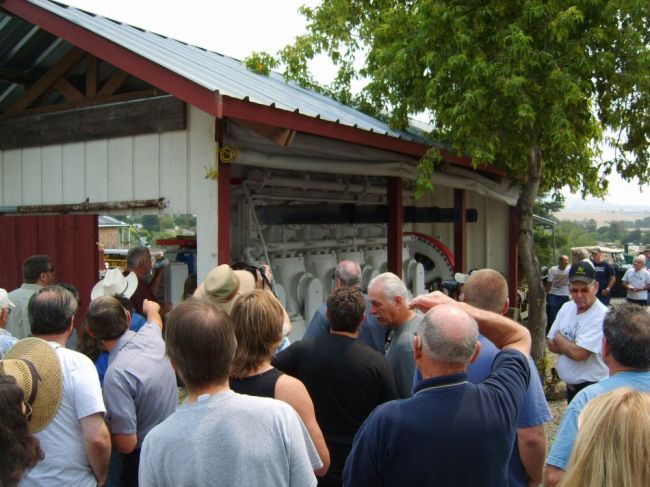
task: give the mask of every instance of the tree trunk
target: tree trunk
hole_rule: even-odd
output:
[[[545,338],[546,319],[545,296],[538,258],[535,251],[533,233],[533,207],[539,191],[542,164],[539,146],[535,145],[531,149],[529,156],[527,181],[519,196],[517,203],[517,214],[518,218],[517,225],[518,235],[517,242],[520,260],[528,287],[528,317],[527,326],[531,334],[532,340],[531,354],[536,363],[543,357],[546,343]]]

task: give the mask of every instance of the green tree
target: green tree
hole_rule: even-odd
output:
[[[340,99],[376,113],[385,110],[393,127],[406,127],[409,115],[427,112],[434,127],[431,137],[445,142],[453,150],[470,156],[475,167],[490,164],[504,169],[521,187],[518,203],[518,245],[522,267],[529,287],[529,327],[533,336],[533,356],[538,360],[544,352],[545,300],[533,238],[533,205],[539,193],[555,192],[565,185],[584,194],[605,195],[608,176],[614,169],[627,179],[649,180],[647,167],[650,130],[650,3],[646,0],[574,0],[483,1],[401,0],[324,0],[317,8],[301,8],[308,21],[308,31],[280,53],[286,76],[309,85],[316,84],[307,69],[309,59],[324,52],[339,67],[338,78],[324,91],[340,95]],[[435,150],[420,162],[422,187],[430,187],[430,173],[440,155]],[[605,141],[615,148],[613,159],[596,163],[600,147]],[[357,78],[369,80],[359,95],[351,96],[350,83]]]

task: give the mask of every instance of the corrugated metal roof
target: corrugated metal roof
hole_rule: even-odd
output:
[[[279,73],[273,73],[268,77],[249,71],[241,61],[122,23],[68,6],[45,0],[27,0],[37,6],[127,49],[207,89],[230,97],[305,115],[411,141],[431,144],[423,138],[406,132],[393,130],[385,123],[313,91],[305,89],[292,82],[287,83]],[[14,43],[22,42],[27,34],[23,31],[12,36],[3,31],[3,20],[0,16],[0,39],[4,42],[13,38]]]
[[[98,218],[98,227],[129,227],[130,225],[122,221],[110,216],[104,215],[100,215]]]

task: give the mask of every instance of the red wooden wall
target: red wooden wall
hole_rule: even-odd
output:
[[[79,289],[82,305],[81,311],[77,315],[78,326],[82,325],[90,299],[91,289],[98,279],[98,261],[97,252],[98,230],[97,215],[54,215],[50,216],[0,216],[0,286],[9,292],[22,284],[22,262],[31,255],[40,254],[49,255],[54,268],[56,282],[72,283]]]

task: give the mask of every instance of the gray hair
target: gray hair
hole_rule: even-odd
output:
[[[386,299],[393,299],[398,296],[401,296],[406,302],[408,299],[408,291],[403,281],[396,275],[387,271],[377,276],[371,280],[368,286],[369,290],[380,284],[383,284],[383,294]]]
[[[77,302],[72,293],[63,287],[56,285],[51,285],[42,288],[30,298],[28,305],[28,315],[31,327],[32,334],[37,335],[54,335],[63,333],[67,330],[77,309]]]
[[[337,266],[335,272],[335,277],[339,279],[344,286],[359,286],[361,283],[361,277],[362,277],[360,265],[356,262],[348,260],[343,260]]]
[[[644,254],[639,254],[641,255],[637,255],[634,259],[634,261],[638,261],[644,264],[646,263],[646,258]]]
[[[437,308],[433,308],[424,317],[420,322],[418,326],[418,334],[421,338],[428,354],[432,359],[439,362],[460,364],[467,365],[475,353],[478,334],[478,326],[476,321],[471,317],[463,312],[467,316],[459,319],[468,319],[469,329],[465,336],[461,339],[449,337],[447,333],[449,326],[440,326],[443,321],[438,315],[442,314]],[[448,321],[448,316],[444,318]]]
[[[143,246],[135,246],[137,247],[130,248],[127,254],[127,268],[133,268],[137,267],[142,259],[145,258],[146,254],[149,250]]]

